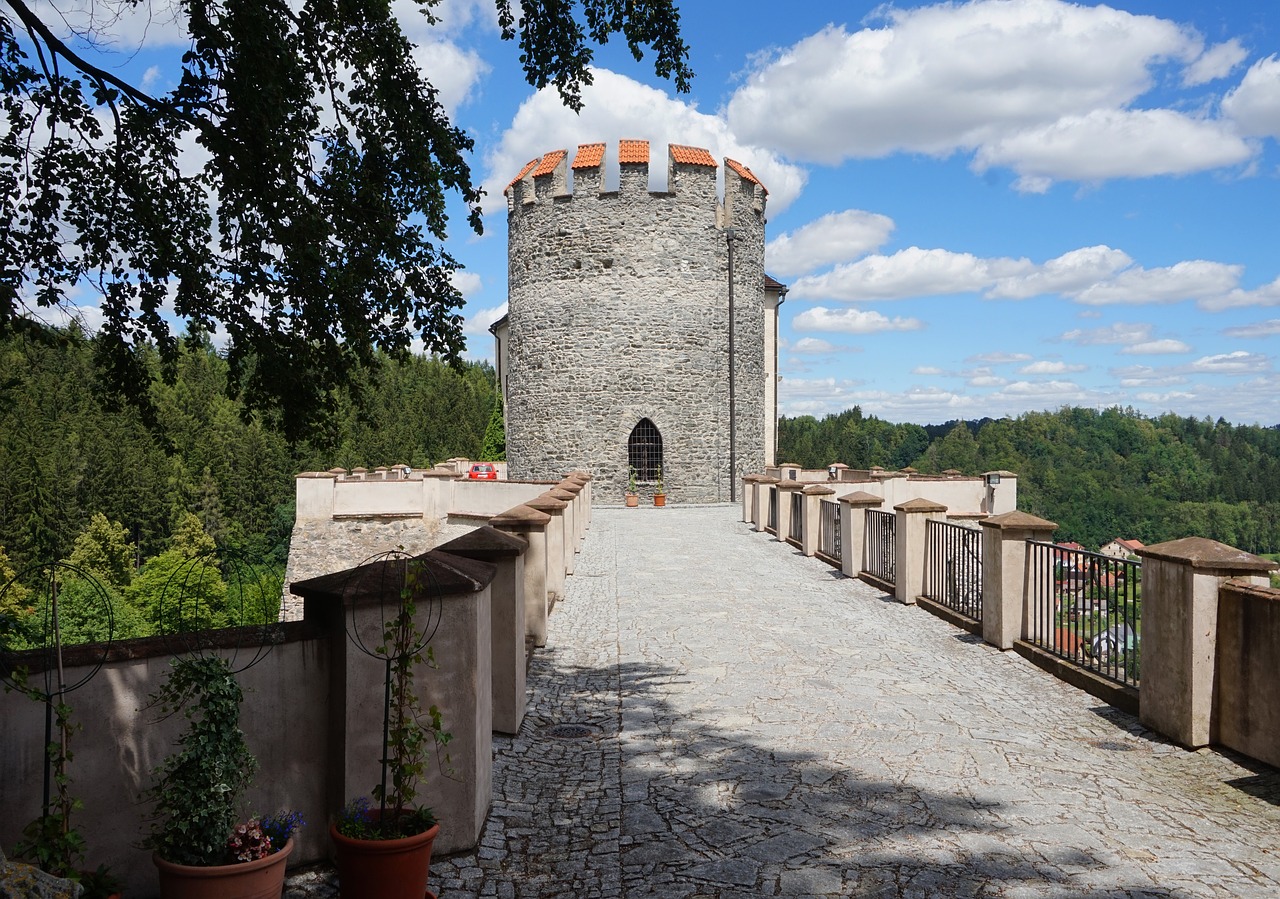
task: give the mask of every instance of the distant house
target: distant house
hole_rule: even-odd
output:
[[[1090,646],[1091,654],[1096,658],[1108,658],[1129,653],[1138,646],[1138,635],[1128,624],[1119,623],[1093,637]]]
[[[1099,552],[1104,555],[1120,559],[1126,559],[1137,554],[1138,550],[1144,549],[1145,545],[1139,540],[1116,538],[1100,548]]]

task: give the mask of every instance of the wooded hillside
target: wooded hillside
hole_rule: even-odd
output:
[[[1060,524],[1056,539],[1077,541],[1093,549],[1116,537],[1135,538],[1149,544],[1186,536],[1205,536],[1254,553],[1280,550],[1280,427],[1236,426],[1222,420],[1184,418],[1170,414],[1149,418],[1129,409],[1064,408],[1054,412],[1029,413],[1014,419],[987,419],[927,426],[887,423],[856,408],[818,420],[808,415],[779,421],[779,458],[815,469],[839,461],[855,468],[911,466],[930,474],[953,468],[969,475],[1002,468],[1019,474],[1019,508]]]

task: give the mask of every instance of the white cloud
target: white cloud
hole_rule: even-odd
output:
[[[486,158],[486,211],[502,208],[503,190],[526,162],[558,148],[573,151],[578,144],[605,141],[613,154],[618,140],[626,138],[650,140],[651,174],[666,178],[666,145],[671,142],[707,148],[718,161],[727,155],[750,167],[769,190],[768,207],[770,213],[782,212],[799,194],[807,177],[801,168],[783,161],[777,154],[738,137],[721,117],[702,113],[694,106],[607,69],[593,69],[594,84],[583,88],[583,109],[579,115],[564,107],[553,88],[542,89],[522,103],[508,128]],[[605,156],[616,163],[616,154]]]
[[[829,213],[789,233],[770,240],[766,246],[766,266],[772,272],[784,276],[806,273],[833,263],[855,259],[882,246],[895,228],[892,219],[884,215],[856,210],[847,210],[839,213]]]
[[[1225,76],[1242,61],[1245,52],[1235,40],[1206,49],[1199,33],[1165,19],[1058,0],[975,0],[905,9],[880,7],[884,25],[851,32],[834,24],[757,63],[726,108],[728,122],[743,139],[778,149],[789,157],[829,164],[902,152],[937,154],[977,151],[976,166],[1008,165],[1018,173],[1022,190],[1043,190],[1051,181],[1198,171],[1248,160],[1256,151],[1226,126],[1165,109],[1130,110],[1154,84],[1157,66],[1182,64],[1182,80],[1190,86]]]
[[[1271,319],[1266,321],[1224,329],[1222,333],[1226,336],[1237,338],[1261,338],[1273,336],[1280,336],[1280,319]]]
[[[1132,345],[1149,339],[1153,326],[1146,323],[1127,323],[1117,322],[1105,327],[1092,329],[1076,329],[1063,333],[1059,339],[1082,346],[1111,345]]]
[[[798,340],[789,348],[794,352],[803,354],[818,355],[829,354],[844,350],[844,348],[836,346],[828,341],[818,338],[805,337]]]
[[[941,376],[945,374],[943,370],[939,368],[931,366],[917,366],[911,370],[911,374],[922,376]]]
[[[437,40],[418,44],[413,51],[413,58],[427,78],[439,93],[438,98],[448,115],[453,118],[459,106],[470,99],[480,80],[492,69],[474,50],[464,50],[455,43]]]
[[[1230,374],[1258,373],[1269,371],[1271,367],[1270,356],[1254,354],[1243,351],[1235,351],[1230,353],[1203,357],[1190,364],[1190,370],[1197,373]]]
[[[1086,305],[1168,303],[1191,299],[1200,300],[1221,296],[1235,287],[1243,270],[1243,266],[1226,264],[1202,260],[1192,260],[1178,263],[1172,266],[1148,270],[1136,265],[1113,278],[1072,293],[1073,298]]]
[[[1083,402],[1088,394],[1077,384],[1069,381],[1015,381],[1005,386],[1000,393],[1008,397],[1049,399],[1058,404]]]
[[[1183,86],[1195,86],[1226,77],[1247,57],[1247,52],[1237,39],[1233,38],[1208,49],[1183,72]]]
[[[1088,366],[1080,364],[1070,364],[1060,361],[1051,361],[1041,360],[1018,369],[1020,374],[1035,375],[1056,375],[1082,372],[1088,369]]]
[[[508,310],[507,303],[504,302],[498,306],[478,309],[467,316],[464,325],[464,334],[486,340],[493,340],[488,330],[491,325],[506,315]]]
[[[1175,111],[1159,109],[1137,111],[1107,109],[1063,117],[1055,122],[1005,135],[982,146],[972,164],[980,172],[994,166],[1007,166],[1020,176],[1016,188],[1024,192],[1043,193],[1055,180],[1100,181],[1113,178],[1184,174],[1243,163],[1252,157],[1256,150],[1239,137],[1229,124],[1193,118]]]
[[[450,279],[452,286],[468,299],[482,291],[483,283],[481,276],[474,272],[466,270],[453,270]]]
[[[1127,388],[1169,386],[1187,383],[1185,375],[1172,368],[1158,368],[1142,365],[1135,365],[1110,369],[1109,374],[1118,380],[1120,386]]]
[[[833,310],[818,305],[796,315],[791,322],[795,330],[808,331],[865,334],[893,331],[911,331],[920,330],[925,326],[919,319],[899,317],[891,319],[878,312],[853,308],[849,309]]]
[[[966,384],[971,387],[983,388],[1000,387],[1009,383],[1007,379],[990,374],[976,374],[966,380]]]
[[[1174,339],[1160,339],[1162,340],[1147,341],[1133,344],[1125,347],[1118,352],[1129,355],[1156,355],[1189,353],[1192,349],[1187,343]]]
[[[1228,93],[1222,102],[1223,113],[1237,124],[1244,135],[1280,137],[1280,59],[1274,54],[1255,63],[1244,76],[1240,85]]]
[[[1045,294],[1079,291],[1131,265],[1133,260],[1125,252],[1105,246],[1093,246],[1070,251],[1041,265],[1028,273],[998,280],[985,294],[990,299],[1022,299]]]
[[[1202,298],[1198,303],[1201,308],[1212,311],[1253,306],[1264,307],[1280,305],[1280,277],[1276,280],[1253,290],[1234,288],[1220,295]]]
[[[991,352],[972,356],[967,358],[966,361],[971,362],[979,362],[991,364],[1009,364],[1028,361],[1032,358],[1029,354],[1021,353]]]
[[[913,246],[888,256],[880,255],[869,256],[856,262],[839,266],[827,273],[799,278],[790,291],[792,297],[852,301],[896,299],[975,292],[997,280],[1032,271],[1034,267],[1030,261],[1004,258],[985,259],[966,253],[957,253],[940,249],[923,249]]]

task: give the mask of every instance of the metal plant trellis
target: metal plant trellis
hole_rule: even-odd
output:
[[[11,591],[26,583],[41,583],[36,605],[41,611],[38,631],[31,632],[30,647],[24,650],[17,650],[0,642],[0,677],[13,689],[45,705],[45,747],[53,746],[55,709],[64,705],[66,695],[82,687],[93,679],[106,661],[115,636],[115,616],[110,594],[89,571],[67,562],[61,561],[48,564],[32,566],[17,574],[0,589],[0,607]],[[99,613],[106,626],[106,640],[89,645],[89,663],[85,672],[78,680],[68,684],[64,660],[60,592],[69,579],[81,580],[89,587],[90,611]],[[46,751],[43,778],[42,817],[49,817],[55,762],[60,787],[65,788],[68,753],[69,725],[61,727],[60,741],[57,753]],[[30,674],[31,662],[41,669],[41,686],[34,685]],[[63,808],[63,818],[69,815],[70,807]]]
[[[273,614],[270,598],[282,596],[282,581],[272,573],[272,567],[250,554],[229,546],[218,544],[180,564],[172,571],[161,593],[158,610],[158,633],[170,653],[176,656],[198,656],[208,653],[216,646],[227,646],[227,641],[214,638],[217,632],[233,627],[238,636],[228,648],[228,667],[232,674],[241,673],[262,661],[282,637],[277,614]],[[238,665],[242,650],[247,647],[254,650],[248,661]],[[211,598],[219,594],[227,598],[225,603],[214,603]],[[224,617],[233,611],[232,622]]]
[[[416,657],[425,651],[438,630],[442,614],[442,604],[438,585],[429,565],[420,557],[413,557],[399,549],[373,555],[351,570],[343,583],[342,598],[348,639],[361,653],[384,662],[384,699],[381,760],[380,820],[386,820],[387,784],[388,779],[393,671],[397,663]],[[371,646],[367,634],[376,628],[379,640]],[[366,612],[363,629],[357,615],[361,610]],[[375,623],[367,613],[376,609],[378,617]]]

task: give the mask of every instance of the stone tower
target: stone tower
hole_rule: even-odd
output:
[[[623,140],[618,147],[619,191],[603,191],[605,144],[579,145],[573,160],[570,194],[568,151],[558,150],[529,162],[507,188],[509,232],[509,312],[493,329],[506,407],[508,475],[514,479],[552,479],[573,468],[591,471],[600,502],[620,501],[634,467],[640,492],[652,493],[659,467],[672,502],[721,502],[736,496],[740,475],[760,471],[771,458],[776,411],[776,316],[785,289],[764,275],[766,189],[746,165],[724,159],[724,202],[717,199],[717,162],[706,149],[670,145],[667,192],[649,191],[649,142]],[[733,305],[733,332],[729,330],[729,303]]]

